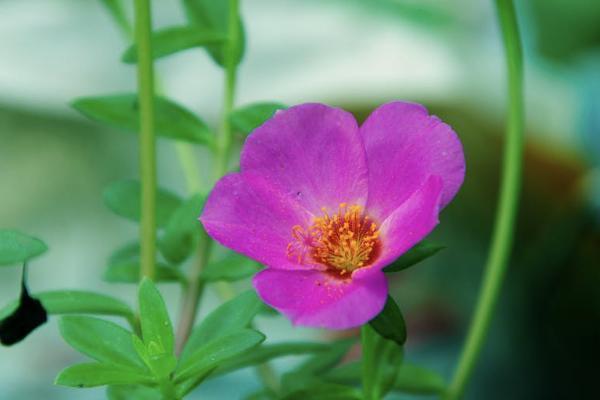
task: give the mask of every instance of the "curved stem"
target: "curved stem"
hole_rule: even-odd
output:
[[[180,320],[177,328],[176,343],[176,354],[181,353],[193,328],[200,301],[204,287],[204,282],[201,277],[201,273],[209,259],[211,246],[211,242],[206,233],[202,229],[198,250],[198,258],[192,267],[188,279],[188,284],[184,294]]]
[[[236,56],[239,44],[237,39],[239,35],[239,0],[229,0],[228,43],[225,49],[225,89],[222,122],[218,143],[216,157],[215,180],[221,177],[226,171],[228,163],[232,139],[232,133],[229,121],[229,115],[233,109],[235,90],[237,61]],[[178,346],[178,352],[182,349],[190,334],[194,324],[200,297],[204,285],[201,279],[201,272],[208,260],[212,241],[203,230],[199,243],[199,259],[192,267],[189,278],[187,291],[184,296],[182,312],[177,336]],[[187,177],[188,185],[191,180],[196,179],[189,176],[191,170],[185,167],[187,161],[183,158],[184,154],[180,152],[179,157]]]
[[[524,120],[522,52],[515,10],[512,0],[495,0],[505,50],[508,75],[508,112],[506,146],[504,155],[501,188],[494,230],[483,281],[474,315],[455,375],[445,395],[445,400],[456,400],[462,397],[486,337],[505,273],[513,243],[513,235],[521,183]]]
[[[154,84],[151,41],[151,21],[150,0],[135,0],[135,31],[138,50],[138,62],[137,66],[140,119],[139,123],[140,129],[139,141],[140,151],[141,200],[141,275],[154,279],[155,271],[156,236],[156,157],[154,123]]]

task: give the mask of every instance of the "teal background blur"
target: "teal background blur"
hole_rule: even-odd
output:
[[[448,246],[441,254],[395,277],[391,287],[408,321],[407,358],[450,376],[474,305],[489,240],[496,201],[505,109],[504,62],[492,1],[378,0],[246,0],[241,2],[247,37],[247,52],[239,73],[238,105],[260,100],[274,100],[289,104],[315,100],[347,108],[363,119],[376,105],[394,98],[420,102],[454,127],[463,141],[467,159],[467,177],[462,191],[441,216],[441,224],[431,237]],[[490,335],[468,393],[467,399],[596,399],[600,352],[600,5],[596,0],[534,0],[517,4],[525,46],[527,126],[525,173],[515,250]],[[0,8],[0,227],[18,229],[46,240],[51,250],[30,265],[30,285],[32,292],[63,288],[82,288],[111,293],[134,302],[132,286],[106,284],[100,278],[110,251],[136,236],[138,227],[111,214],[102,204],[101,191],[111,180],[137,177],[136,138],[86,120],[68,107],[74,97],[135,90],[135,70],[118,61],[127,44],[98,0],[2,0]],[[54,318],[17,347],[0,348],[0,399],[104,399],[104,389],[76,390],[52,386],[53,379],[62,368],[83,358],[61,341]],[[156,62],[163,92],[214,124],[217,120],[222,100],[222,72],[202,50],[194,49]],[[251,369],[210,381],[195,393],[202,399],[238,399],[259,386]],[[185,197],[185,184],[173,142],[158,140],[159,183]],[[330,337],[333,333],[292,327],[284,318],[260,317],[258,323],[271,341]],[[154,27],[173,25],[184,20],[179,2],[154,0]],[[19,268],[0,269],[0,307],[18,295]],[[177,286],[161,286],[174,312],[180,298]],[[210,159],[199,147],[197,165],[208,182]],[[219,302],[210,290],[201,306],[203,315]],[[283,371],[301,358],[277,360],[276,368]]]

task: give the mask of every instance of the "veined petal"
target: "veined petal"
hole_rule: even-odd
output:
[[[311,268],[297,264],[287,256],[286,249],[291,240],[292,228],[296,225],[306,226],[312,215],[292,197],[284,195],[266,182],[263,178],[252,173],[237,173],[228,175],[219,180],[210,194],[200,219],[209,235],[223,245],[273,268]]]
[[[419,242],[432,231],[439,222],[438,218],[443,184],[442,179],[437,176],[430,176],[424,185],[412,194],[406,201],[390,214],[380,227],[380,234],[382,245],[381,254],[372,266],[355,270],[352,279],[364,277],[377,273]]]
[[[241,158],[241,171],[259,174],[286,195],[295,197],[300,204],[315,215],[320,215],[322,207],[334,210],[342,203],[364,206],[366,202],[368,189],[366,157],[363,144],[354,117],[346,111],[321,104],[310,103],[296,106],[278,112],[269,120],[250,134],[243,148]]]
[[[308,271],[297,271],[266,269],[257,274],[253,281],[255,287],[260,297],[268,304],[283,313],[297,325],[335,329],[345,329],[360,326],[376,316],[383,309],[387,296],[387,282],[383,272],[379,271],[370,275],[364,279],[355,279],[341,280],[321,271],[312,270]]]
[[[367,119],[360,129],[366,150],[369,173],[369,192],[367,209],[380,220],[383,220],[425,183],[429,176],[434,175],[441,177],[443,184],[441,199],[441,208],[451,201],[463,182],[465,171],[465,164],[462,146],[455,132],[437,117],[428,115],[426,108],[418,104],[396,101],[379,106]]]

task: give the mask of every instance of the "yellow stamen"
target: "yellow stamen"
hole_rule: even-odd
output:
[[[325,207],[321,208],[324,216],[315,218],[312,225],[306,230],[299,226],[293,226],[292,231],[293,240],[287,247],[288,256],[296,259],[301,263],[309,261],[324,265],[330,271],[342,276],[355,270],[371,264],[377,256],[380,249],[379,231],[376,223],[363,214],[363,207],[355,205],[349,206],[345,203],[341,203],[336,214],[330,216],[327,212]]]

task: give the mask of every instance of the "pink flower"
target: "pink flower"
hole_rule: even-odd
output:
[[[210,195],[200,218],[209,235],[223,245],[258,261],[268,267],[254,277],[254,286],[263,300],[299,325],[343,329],[358,326],[370,320],[382,310],[387,297],[387,282],[382,269],[429,234],[438,222],[438,211],[452,200],[463,182],[465,167],[462,145],[452,129],[420,105],[397,101],[382,105],[373,112],[360,128],[352,115],[346,111],[321,104],[302,104],[277,113],[248,137],[241,153],[241,172],[225,176],[218,182]]]

